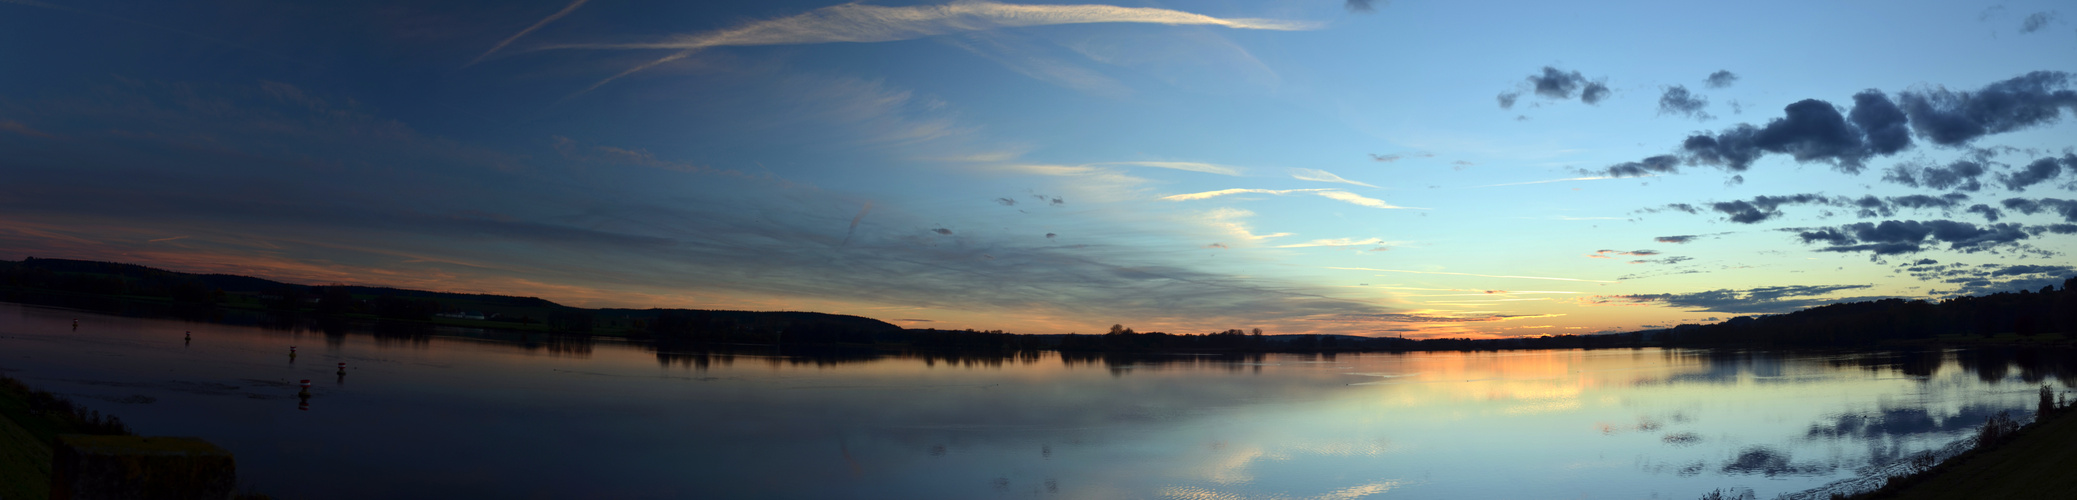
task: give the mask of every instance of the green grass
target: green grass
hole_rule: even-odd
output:
[[[6,418],[0,418],[0,498],[40,499],[49,497],[52,452],[48,446],[25,429]]]

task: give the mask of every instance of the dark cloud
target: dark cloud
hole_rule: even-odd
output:
[[[1680,163],[1680,158],[1673,155],[1661,155],[1651,157],[1635,162],[1627,162],[1610,166],[1604,169],[1596,171],[1583,171],[1589,174],[1612,177],[1637,177],[1676,172]]]
[[[1727,70],[1720,70],[1711,74],[1705,79],[1705,83],[1708,88],[1725,88],[1734,84],[1740,77],[1733,73]]]
[[[1806,244],[1823,242],[1829,246],[1818,250],[1828,252],[1871,252],[1875,255],[1893,255],[1915,253],[1926,249],[1926,245],[1946,242],[1950,250],[1969,252],[1987,250],[2029,238],[2022,225],[2008,223],[1980,225],[1946,220],[1916,221],[1889,220],[1878,223],[1859,223],[1799,232],[1798,237]]]
[[[1894,105],[1878,92],[1857,95],[1852,124],[1831,103],[1810,98],[1784,107],[1784,117],[1771,120],[1765,127],[1740,124],[1713,135],[1705,133],[1693,135],[1683,142],[1682,151],[1688,154],[1689,162],[1721,166],[1731,171],[1743,171],[1765,153],[1789,154],[1798,162],[1827,161],[1846,173],[1857,173],[1868,156],[1892,154],[1909,146],[1908,138],[1897,138],[1894,132],[1903,125]],[[1862,128],[1862,124],[1875,128],[1881,136],[1870,138]]]
[[[1554,67],[1545,66],[1540,74],[1533,74],[1527,78],[1537,95],[1553,99],[1571,99],[1576,91],[1587,82],[1585,78],[1579,71],[1565,72]]]
[[[2015,191],[2023,191],[2027,187],[2056,178],[2066,169],[2077,173],[2077,154],[2066,154],[2061,157],[2046,157],[2038,159],[2014,173],[1999,175],[2000,181],[2007,189]]]
[[[1611,95],[1611,89],[1601,82],[1589,82],[1583,88],[1581,94],[1581,101],[1587,104],[1596,105]]]
[[[996,202],[1002,205],[1009,206],[1014,206],[1017,202],[1013,199],[1005,197],[995,199]]]
[[[1390,163],[1404,158],[1404,155],[1398,154],[1383,155],[1373,154],[1369,154],[1374,161]]]
[[[1787,196],[1758,196],[1749,201],[1741,200],[1710,203],[1709,207],[1715,211],[1726,214],[1731,222],[1749,224],[1764,221],[1781,215],[1778,207],[1791,204],[1830,204],[1834,202],[1821,195],[1807,193]]]
[[[1659,101],[1659,114],[1664,115],[1670,114],[1680,115],[1699,120],[1706,120],[1714,118],[1705,111],[1709,103],[1706,97],[1693,94],[1682,85],[1674,85],[1665,88]]]
[[[1942,88],[1900,92],[1901,107],[1919,136],[1940,145],[1951,146],[1965,145],[1980,137],[2055,122],[2064,108],[2077,109],[2077,91],[2068,90],[2070,77],[2068,73],[2056,71],[2035,71],[2010,79],[1992,83],[1976,91],[1955,92]]]
[[[945,228],[935,228],[931,230],[931,231],[941,235],[949,235],[953,234],[953,231]]]
[[[1869,89],[1854,95],[1853,108],[1842,114],[1840,108],[1820,99],[1807,99],[1784,106],[1784,115],[1758,127],[1750,123],[1738,124],[1714,133],[1695,133],[1684,139],[1672,161],[1633,162],[1582,172],[1612,176],[1633,176],[1676,172],[1680,164],[1717,166],[1732,172],[1742,172],[1767,154],[1787,154],[1800,163],[1827,162],[1844,173],[1860,173],[1869,157],[1893,155],[1913,147],[1913,134],[1943,146],[1963,146],[1977,137],[2055,122],[2063,108],[2077,109],[2077,93],[2068,89],[2069,73],[2038,70],[1970,92],[1953,92],[1943,88],[1900,92],[1896,102],[1881,90]],[[1982,186],[1974,179],[1982,174],[1981,158],[1976,162],[1952,166],[1945,172],[1901,166],[1891,170],[1885,180],[1916,186],[1922,183],[1974,191]],[[1568,73],[1547,66],[1543,74],[1529,79],[1540,95],[1566,97],[1586,83],[1577,71]],[[1661,112],[1696,116],[1707,102],[1677,85],[1662,93]]]
[[[1602,303],[1657,303],[1672,307],[1686,308],[1701,312],[1716,312],[1732,314],[1766,314],[1791,312],[1798,309],[1849,300],[1866,300],[1880,297],[1859,297],[1826,299],[1817,297],[1844,290],[1867,289],[1872,285],[1841,285],[1811,286],[1793,285],[1754,288],[1743,290],[1721,289],[1704,292],[1599,296],[1593,300]]]
[[[1389,0],[1345,0],[1345,8],[1352,12],[1367,13],[1375,11],[1377,4],[1381,4],[1389,5]]]
[[[1739,124],[1714,135],[1708,134],[1693,134],[1682,142],[1681,150],[1688,155],[1687,162],[1721,166],[1732,171],[1744,171],[1764,153],[1754,142],[1754,137],[1759,129],[1749,124]]]
[[[1865,217],[1889,216],[1894,214],[1893,209],[1886,202],[1871,195],[1859,199],[1849,200],[1846,203],[1859,209],[1857,216]]]
[[[2077,267],[2058,265],[2039,265],[2025,264],[2011,265],[1991,263],[1972,265],[1956,263],[1944,265],[1928,260],[1922,260],[1907,265],[1899,270],[1917,279],[1957,287],[1953,289],[1929,291],[1936,296],[1981,295],[2005,291],[2026,290],[2036,290],[2046,285],[2056,285],[2077,272]]]
[[[1849,172],[1857,171],[1862,158],[1868,155],[1860,131],[1851,126],[1833,105],[1822,100],[1808,99],[1788,105],[1784,110],[1786,116],[1772,121],[1753,136],[1753,144],[1764,151],[1789,154],[1798,162],[1829,160],[1842,167],[1847,167]]]
[[[1678,235],[1674,236],[1666,236],[1656,237],[1655,241],[1662,243],[1667,243],[1684,244],[1692,241],[1698,236],[1694,235]]]
[[[1572,99],[1576,93],[1582,102],[1589,104],[1597,104],[1612,95],[1612,89],[1601,81],[1590,81],[1579,71],[1566,71],[1553,67],[1545,66],[1540,73],[1528,75],[1524,86],[1526,90],[1546,99],[1565,100]],[[1502,108],[1510,110],[1522,91],[1500,93],[1497,98]]]
[[[2067,200],[2051,198],[2044,198],[2036,200],[2030,200],[2023,198],[2011,198],[2000,202],[2006,209],[2013,210],[2030,215],[2043,212],[2054,214],[2064,218],[2068,222],[2077,223],[2077,200]]]
[[[1944,167],[1928,166],[1918,166],[1903,164],[1894,166],[1886,172],[1883,180],[1913,187],[1925,187],[1944,190],[1953,189],[1964,191],[1978,191],[1983,187],[1979,179],[1987,170],[1982,163],[1968,160],[1958,160]]]
[[[1621,251],[1609,249],[1603,249],[1591,254],[1587,254],[1588,257],[1597,258],[1612,258],[1615,256],[1647,256],[1658,255],[1660,252],[1652,250]]]
[[[1985,217],[1988,222],[1997,222],[2003,215],[2001,211],[1986,204],[1977,204],[1966,209],[1966,212],[1979,214]]]
[[[1911,195],[1888,198],[1890,204],[1906,208],[1930,208],[1949,209],[1957,207],[1961,203],[1969,200],[1969,196],[1959,193],[1950,193],[1936,197],[1925,195]]]
[[[2031,14],[2022,20],[2020,33],[2032,33],[2040,30],[2044,28],[2057,18],[2057,13],[2053,11],[2047,11],[2045,12],[2038,12]]]
[[[1876,155],[1890,155],[1909,148],[1912,144],[1907,115],[1880,90],[1870,89],[1854,95],[1855,105],[1849,116],[1850,121],[1864,134],[1867,150]]]

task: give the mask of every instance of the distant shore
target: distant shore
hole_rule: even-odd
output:
[[[1784,314],[1735,317],[1718,323],[1614,333],[1484,339],[1372,337],[1349,335],[1267,334],[1258,328],[1199,333],[1139,332],[1120,324],[1101,334],[1022,334],[999,331],[910,329],[872,318],[815,312],[670,309],[590,309],[565,306],[541,298],[443,292],[350,285],[302,285],[244,276],[182,273],[122,263],[35,258],[0,262],[0,300],[102,311],[117,314],[223,322],[301,321],[361,323],[399,329],[445,327],[509,331],[524,334],[564,334],[638,339],[676,346],[762,345],[794,348],[930,350],[990,353],[1041,351],[1148,354],[1157,353],[1217,354],[1460,351],[1666,347],[1687,348],[1914,348],[1991,345],[2077,345],[2077,277],[2055,287],[1931,301],[1894,299],[1824,305]]]

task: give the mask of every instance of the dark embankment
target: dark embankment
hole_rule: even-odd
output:
[[[59,434],[130,435],[130,431],[119,419],[79,408],[66,400],[48,392],[34,390],[11,378],[0,377],[0,498],[49,499],[49,486],[52,470],[52,447]]]
[[[2041,417],[2023,428],[1994,418],[1979,434],[1979,447],[1917,474],[1895,478],[1881,489],[1847,498],[1854,500],[1894,499],[1901,500],[1968,499],[2077,499],[2077,457],[2077,411],[2064,401],[2059,407],[2047,402],[2045,394]]]
[[[224,322],[230,318],[256,315],[338,321],[433,325],[503,330],[653,338],[667,341],[726,343],[868,344],[901,339],[902,328],[871,318],[810,312],[768,312],[676,309],[590,309],[566,306],[541,298],[444,292],[350,285],[304,285],[236,275],[183,273],[130,264],[63,259],[28,258],[21,261],[0,261],[0,300],[89,310],[131,316],[177,317],[190,320]]]

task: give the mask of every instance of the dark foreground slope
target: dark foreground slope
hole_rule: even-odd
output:
[[[2003,414],[1992,418],[1978,431],[1976,448],[1915,474],[1892,478],[1880,489],[1846,497],[1851,500],[1900,499],[1918,500],[1939,499],[2077,499],[2077,407],[2064,398],[2051,399],[2053,391],[2044,385],[2034,422],[2022,427]]]
[[[1974,456],[1965,457],[1891,496],[1870,497],[1910,500],[1987,498],[2006,499],[2077,499],[2077,416],[2063,415],[2047,421],[2011,442]]]

